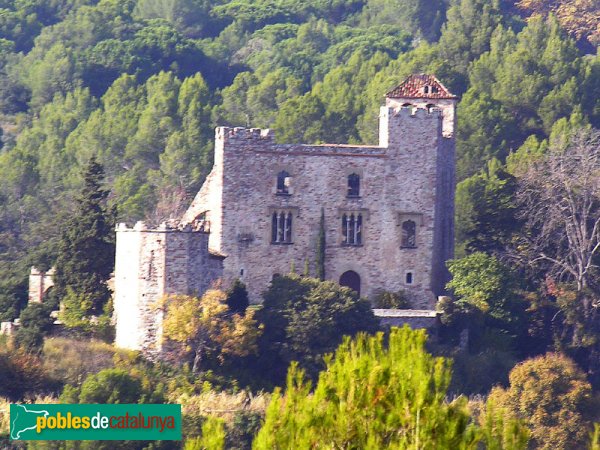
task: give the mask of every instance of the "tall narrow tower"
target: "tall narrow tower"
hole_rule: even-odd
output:
[[[442,295],[449,275],[445,262],[454,256],[454,203],[455,181],[455,140],[454,136],[456,104],[458,100],[435,76],[426,74],[416,74],[410,76],[400,84],[386,94],[380,117],[380,145],[388,148],[388,153],[399,152],[400,156],[414,149],[421,152],[419,157],[426,161],[432,161],[434,171],[421,170],[422,176],[418,182],[427,187],[434,202],[431,257],[431,290],[436,295]],[[434,133],[426,125],[428,119],[438,118],[439,133]],[[427,141],[437,134],[434,144]],[[435,147],[435,156],[430,154]]]

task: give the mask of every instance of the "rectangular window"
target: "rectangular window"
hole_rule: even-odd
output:
[[[362,213],[346,213],[342,215],[342,245],[355,246],[362,245]]]
[[[273,211],[271,218],[271,244],[292,244],[292,212],[283,210],[281,211]]]

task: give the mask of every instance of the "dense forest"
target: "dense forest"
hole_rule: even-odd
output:
[[[32,265],[46,270],[64,255],[64,230],[80,208],[90,161],[106,173],[104,197],[111,220],[159,222],[180,213],[201,186],[212,165],[214,126],[223,125],[273,128],[279,142],[375,143],[377,136],[377,115],[384,93],[413,73],[434,73],[460,100],[457,113],[456,259],[449,263],[453,299],[441,304],[440,342],[459,344],[461,331],[469,329],[469,351],[455,354],[450,345],[433,351],[454,358],[454,377],[445,384],[452,394],[488,394],[494,385],[503,383],[489,394],[499,405],[516,405],[511,389],[525,379],[514,364],[526,360],[545,373],[562,373],[584,386],[573,403],[591,401],[600,389],[600,188],[598,184],[600,165],[600,8],[595,0],[233,0],[0,0],[0,320],[27,319],[27,276]],[[322,354],[335,351],[336,345],[302,354],[303,330],[278,359],[279,374],[260,388],[283,384],[289,361],[298,360],[310,376],[317,377]],[[580,412],[563,420],[580,446],[599,417]],[[62,399],[81,399],[84,394],[79,380],[78,394],[65,388]],[[231,327],[253,327],[255,318],[246,315]],[[244,384],[257,375],[252,370],[234,375]],[[145,384],[133,401],[153,399]],[[102,366],[115,373],[127,366],[123,361]],[[542,438],[549,430],[533,428],[532,442]],[[575,448],[564,442],[545,447],[538,440],[539,448]],[[256,319],[268,326],[268,310]],[[514,440],[528,440],[515,427]],[[567,356],[542,356],[552,350]],[[105,348],[92,350],[105,357]]]
[[[375,142],[378,108],[383,94],[410,73],[433,72],[455,93],[461,96],[457,142],[459,195],[457,248],[466,249],[477,214],[486,216],[485,205],[472,205],[471,192],[502,168],[509,154],[528,154],[571,126],[600,125],[600,62],[596,54],[598,11],[591,0],[564,11],[569,2],[559,2],[552,8],[542,1],[507,2],[478,0],[446,1],[399,0],[282,2],[214,2],[195,0],[90,1],[85,0],[23,1],[0,2],[0,120],[2,136],[0,155],[0,309],[3,320],[15,317],[23,304],[23,284],[30,264],[47,267],[57,255],[57,237],[65,218],[73,209],[75,192],[82,186],[82,166],[94,155],[109,173],[109,187],[121,221],[158,220],[177,213],[171,205],[184,205],[198,189],[212,164],[213,129],[217,125],[272,127],[281,142]]]

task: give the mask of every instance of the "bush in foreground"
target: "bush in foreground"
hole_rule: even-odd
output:
[[[466,399],[462,398],[452,402],[446,400],[447,389],[451,378],[451,362],[447,359],[433,356],[425,351],[426,334],[424,330],[391,328],[389,343],[385,347],[383,332],[370,337],[362,333],[354,340],[346,338],[333,356],[326,359],[326,370],[321,373],[314,392],[295,363],[289,369],[285,395],[277,388],[267,410],[265,422],[254,443],[254,449],[293,448],[351,448],[372,449],[401,448],[441,448],[446,449],[477,448],[478,443],[489,449],[503,448],[522,449],[527,448],[527,430],[516,420],[505,417],[503,412],[488,405],[482,417],[481,425],[476,424],[468,412]]]

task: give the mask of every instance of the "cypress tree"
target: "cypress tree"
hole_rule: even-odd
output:
[[[78,198],[76,211],[66,223],[62,232],[56,264],[55,283],[54,289],[59,300],[70,299],[78,299],[65,305],[65,309],[78,309],[76,316],[99,315],[112,295],[107,283],[114,268],[115,251],[114,232],[115,212],[106,205],[109,192],[102,187],[104,180],[104,167],[92,156],[83,174],[84,186]],[[76,311],[68,311],[72,314]]]
[[[325,254],[326,244],[325,227],[325,223],[324,208],[321,208],[321,215],[319,229],[319,233],[317,243],[317,257],[316,264],[317,276],[321,281],[325,281]]]

